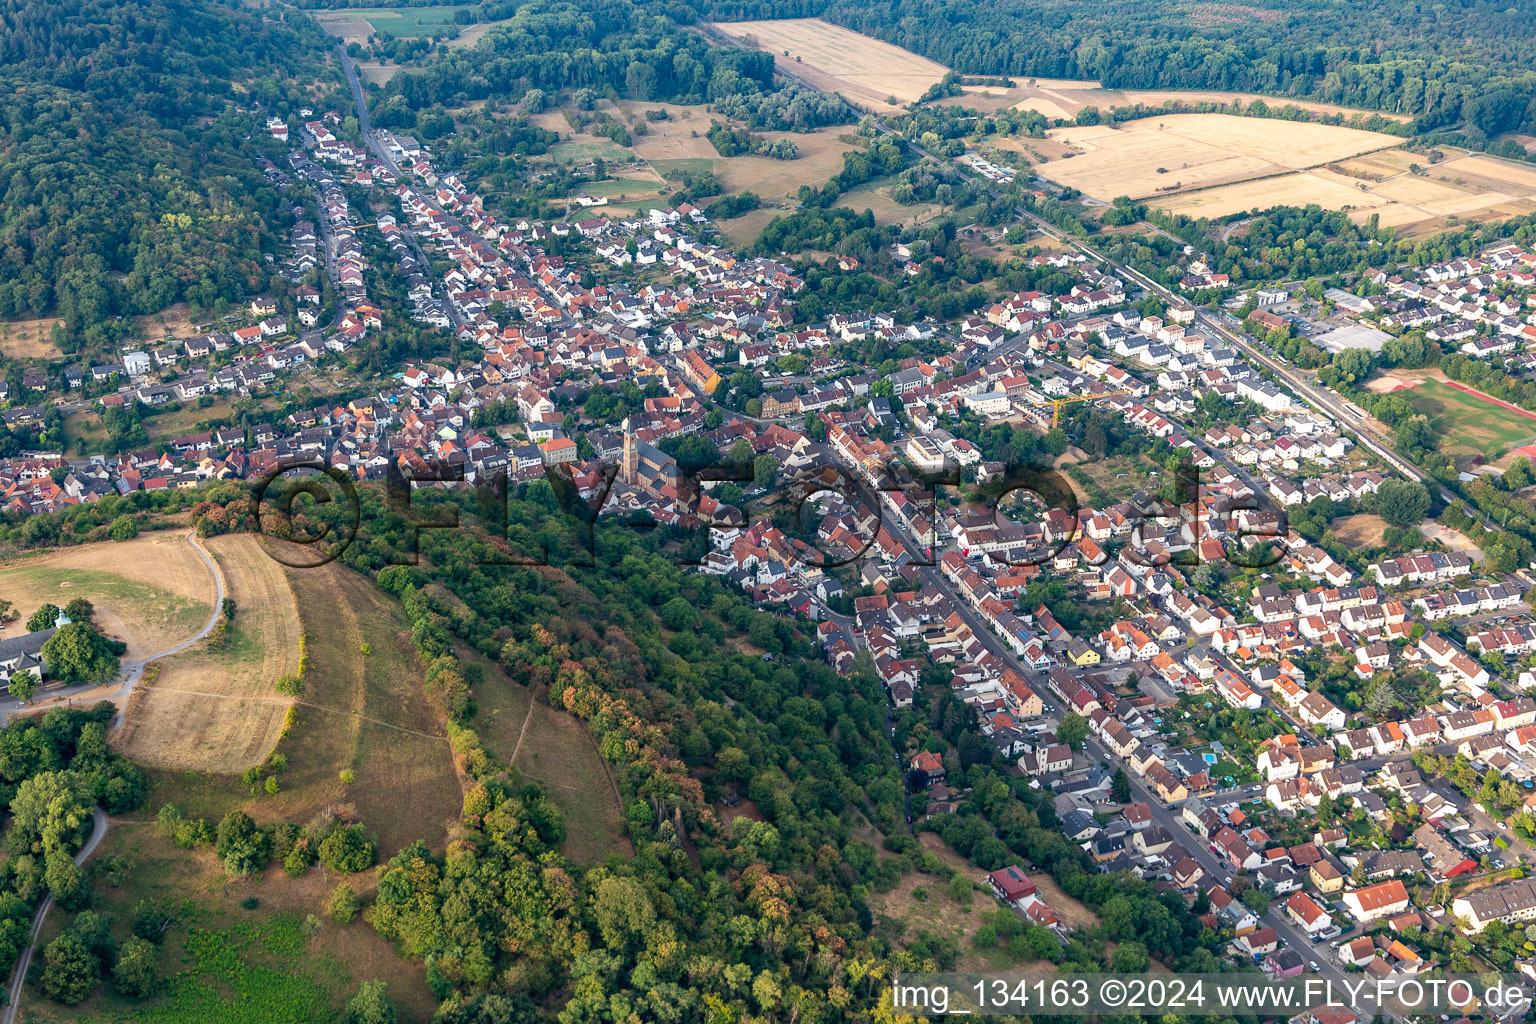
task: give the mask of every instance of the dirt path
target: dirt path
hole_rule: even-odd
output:
[[[51,894],[45,897],[36,914],[27,944],[21,954],[13,971],[7,1006],[0,1020],[4,1024],[13,1024],[30,964],[44,920],[54,901]],[[76,865],[81,865],[95,850],[105,835],[108,827],[108,819],[105,812],[98,806],[93,808],[93,829],[91,835],[81,849],[73,858]]]
[[[521,751],[537,698],[530,695],[528,707],[520,730],[519,735],[508,763],[515,765],[519,752]]]

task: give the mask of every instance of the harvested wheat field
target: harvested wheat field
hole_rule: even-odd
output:
[[[1348,211],[1357,222],[1375,215],[1381,227],[1395,227],[1410,235],[1437,230],[1451,218],[1468,220],[1510,217],[1536,209],[1536,172],[1484,158],[1452,160],[1415,175],[1408,168],[1420,157],[1401,149],[1389,149],[1314,169],[1214,187],[1179,192],[1154,202],[1163,209],[1196,217],[1221,217],[1256,209],[1315,203],[1327,209]]]
[[[130,541],[86,544],[0,566],[0,595],[14,604],[22,620],[9,626],[0,636],[17,635],[33,611],[46,602],[61,606],[78,597],[93,602],[96,622],[106,633],[127,643],[127,658],[140,659],[176,645],[199,632],[211,612],[215,588],[207,567],[181,530],[150,533]]]
[[[1438,177],[1455,182],[1459,180],[1477,187],[1496,189],[1519,195],[1529,195],[1536,192],[1536,167],[1506,161],[1486,155],[1478,154],[1465,156],[1433,165],[1430,172]]]
[[[1315,203],[1327,209],[1344,210],[1378,210],[1390,205],[1388,200],[1357,187],[1354,179],[1321,169],[1244,182],[1184,193],[1153,201],[1159,208],[1193,217],[1221,217],[1254,209],[1261,210],[1283,205],[1300,206]]]
[[[1094,81],[1021,78],[1015,76],[1016,88],[1005,91],[993,89],[994,93],[1004,94],[1013,100],[1012,108],[1034,110],[1049,118],[1072,118],[1084,107],[1093,106],[1105,111],[1115,107],[1145,106],[1158,107],[1170,102],[1187,105],[1242,103],[1246,106],[1260,100],[1273,109],[1292,106],[1318,114],[1336,114],[1351,117],[1357,114],[1376,115],[1399,122],[1410,120],[1409,116],[1367,111],[1319,102],[1256,94],[1199,90],[1125,90],[1106,88]]]
[[[1122,195],[1140,198],[1253,179],[1320,165],[1395,146],[1399,140],[1390,135],[1334,126],[1217,114],[1187,114],[1149,118],[1114,128],[1104,125],[1053,129],[1048,136],[1073,148],[1076,156],[1051,161],[1038,168],[1043,175],[1106,201]]]
[[[892,96],[902,103],[914,101],[949,71],[943,66],[907,50],[816,19],[786,19],[776,20],[716,23],[713,27],[736,40],[772,51],[777,65],[787,73],[825,91],[841,93],[848,101],[881,111],[895,109],[887,102]]]
[[[47,359],[59,356],[60,352],[50,338],[55,325],[62,325],[63,321],[59,317],[27,320],[17,320],[0,323],[0,354],[13,359]]]
[[[235,771],[261,763],[278,741],[283,717],[292,700],[277,693],[273,684],[281,676],[298,672],[299,614],[282,566],[263,551],[254,536],[212,537],[204,542],[215,558],[225,582],[226,594],[236,602],[236,614],[222,638],[217,634],[159,663],[133,697],[116,745],[130,758],[158,767],[208,771]]]

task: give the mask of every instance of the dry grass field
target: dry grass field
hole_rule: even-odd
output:
[[[731,245],[739,251],[750,247],[759,237],[764,229],[775,217],[784,215],[785,211],[774,208],[761,208],[736,218],[725,220],[714,220],[715,226],[725,233]]]
[[[135,330],[139,336],[152,342],[165,338],[183,339],[195,336],[198,332],[197,327],[192,321],[188,305],[184,302],[178,302],[155,314],[135,316],[133,320]]]
[[[461,812],[462,790],[440,715],[422,690],[423,667],[409,639],[409,625],[401,608],[366,577],[333,563],[313,569],[283,569],[307,642],[308,667],[292,730],[276,746],[289,762],[276,796],[246,787],[232,771],[154,770],[150,806],[175,801],[186,814],[220,818],[232,807],[242,808],[259,821],[305,821],[332,808],[349,808],[378,838],[382,860],[418,837],[440,849]],[[341,771],[354,771],[354,783],[341,782]]]
[[[47,359],[59,356],[60,352],[50,339],[53,326],[64,323],[59,317],[27,320],[18,320],[0,323],[0,354],[12,359]]]
[[[772,52],[780,69],[825,91],[840,93],[851,102],[882,112],[896,109],[886,101],[893,96],[902,103],[914,101],[947,73],[948,68],[901,48],[816,19],[787,19],[759,21],[716,23],[714,27],[729,36]]]
[[[1470,221],[1508,218],[1536,210],[1536,169],[1482,155],[1466,155],[1428,166],[1423,156],[1400,148],[1389,148],[1290,174],[1181,192],[1157,201],[1159,207],[1193,216],[1217,217],[1280,205],[1316,203],[1328,209],[1347,210],[1358,222],[1375,215],[1383,227],[1395,227],[1408,236],[1436,231],[1452,220]],[[1409,171],[1413,164],[1420,165],[1420,174]]]
[[[356,66],[360,75],[365,82],[382,86],[403,69],[401,65],[388,65],[378,62],[357,62]]]
[[[475,694],[480,711],[472,726],[487,750],[545,788],[564,816],[567,836],[561,851],[576,862],[588,865],[599,863],[612,853],[630,856],[634,852],[623,834],[622,808],[615,785],[590,733],[578,719],[552,706],[524,686],[512,681],[496,666],[472,652],[460,650],[461,658],[480,664],[485,675]]]
[[[128,658],[140,658],[171,647],[197,633],[210,615],[215,588],[204,563],[179,530],[150,533],[130,541],[82,545],[0,566],[0,593],[13,602],[23,618],[5,629],[0,636],[14,636],[24,629],[26,617],[46,602],[61,606],[80,596],[94,604],[96,621],[104,631],[128,644]]]
[[[1382,546],[1384,540],[1384,531],[1388,525],[1378,515],[1363,513],[1336,519],[1329,527],[1336,537],[1352,548],[1365,548]]]
[[[705,136],[713,120],[722,120],[700,105],[657,104],[643,104],[644,109],[666,109],[670,116],[666,121],[647,122],[647,136],[635,136],[633,154],[647,161],[660,177],[674,170],[695,174],[709,169],[727,192],[754,191],[768,204],[796,193],[802,185],[820,186],[841,169],[843,154],[857,148],[837,137],[850,129],[833,127],[809,134],[770,131],[759,133],[771,141],[788,137],[799,148],[799,159],[784,161],[757,156],[721,157]]]
[[[1106,201],[1121,195],[1143,198],[1254,179],[1321,165],[1397,145],[1394,136],[1340,127],[1218,114],[1188,114],[1145,119],[1114,128],[1102,125],[1051,130],[1050,138],[1072,148],[1076,155],[1047,162],[1038,169],[1043,175]]]
[[[910,205],[899,204],[891,198],[889,186],[881,185],[866,186],[847,193],[839,199],[838,205],[846,206],[857,211],[870,210],[879,224],[912,224],[921,225],[940,215],[941,211],[938,205],[918,203]]]
[[[1130,90],[1108,89],[1094,81],[1016,78],[1017,86],[1011,90],[974,88],[975,93],[992,92],[994,107],[1009,106],[1018,109],[1033,109],[1050,118],[1072,118],[1084,107],[1093,106],[1103,110],[1119,106],[1160,106],[1170,101],[1185,104],[1213,103],[1227,104],[1240,99],[1245,105],[1261,99],[1274,109],[1289,105],[1320,114],[1342,114],[1347,117],[1359,113],[1378,113],[1324,103],[1255,94],[1196,90]],[[1382,114],[1388,120],[1409,121],[1406,115]]]
[[[261,763],[278,741],[284,714],[293,699],[277,694],[272,685],[280,676],[298,671],[299,613],[282,566],[263,552],[253,536],[224,536],[204,541],[223,573],[227,595],[236,601],[236,614],[225,641],[210,639],[171,657],[135,693],[116,742],[122,752],[143,763],[163,768],[231,772]]]

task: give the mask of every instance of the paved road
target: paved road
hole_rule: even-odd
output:
[[[36,914],[27,945],[22,951],[13,971],[8,1000],[0,1024],[13,1024],[30,964],[44,920],[54,901],[52,895],[46,895]],[[105,812],[98,806],[93,809],[93,832],[82,848],[73,858],[76,865],[80,865],[93,853],[106,833],[108,826],[108,819]]]
[[[203,560],[215,584],[215,598],[209,619],[197,634],[171,647],[142,659],[124,663],[119,690],[110,699],[119,703],[119,713],[113,723],[114,727],[121,726],[129,697],[142,678],[144,668],[150,663],[182,651],[205,638],[216,626],[222,613],[222,604],[226,592],[222,573],[194,532],[188,532],[186,539]],[[0,1019],[0,1024],[13,1024],[32,954],[46,915],[54,902],[51,895],[46,897],[38,909],[27,946],[14,968],[7,1007]],[[93,830],[91,836],[74,858],[76,864],[82,864],[95,850],[107,831],[108,821],[106,813],[98,806],[93,809]]]

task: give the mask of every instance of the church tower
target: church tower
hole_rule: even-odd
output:
[[[629,417],[626,417],[622,423],[623,439],[621,474],[623,480],[626,484],[635,485],[638,475],[638,440]]]

